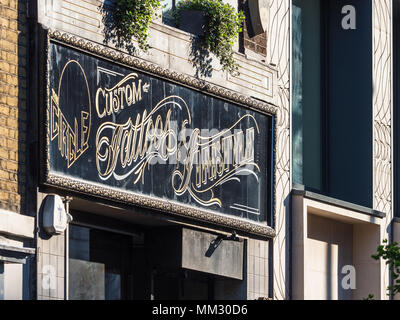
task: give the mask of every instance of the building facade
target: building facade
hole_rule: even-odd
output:
[[[176,1],[163,1],[164,6],[150,24],[148,53],[117,47],[107,20],[117,1],[0,0],[0,299],[62,300],[67,299],[241,299],[327,299],[360,300],[373,293],[376,299],[388,299],[386,287],[392,282],[384,262],[371,259],[382,240],[400,241],[397,213],[397,100],[397,43],[400,2],[392,0],[315,0],[223,1],[244,12],[247,19],[233,49],[240,75],[225,73],[217,58],[196,46],[196,37],[169,18],[167,10],[177,5]]]

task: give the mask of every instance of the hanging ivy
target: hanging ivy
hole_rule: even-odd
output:
[[[113,18],[111,23],[111,27],[114,31],[117,38],[119,47],[129,47],[132,41],[132,37],[137,40],[139,48],[146,52],[149,47],[147,40],[148,40],[148,29],[153,16],[161,6],[160,0],[117,0],[115,8],[113,12]]]
[[[179,23],[179,12],[182,10],[200,10],[204,12],[206,20],[205,27],[205,35],[201,39],[201,43],[204,49],[214,54],[219,60],[224,71],[234,75],[238,74],[238,65],[235,61],[233,47],[236,40],[242,28],[245,17],[242,11],[236,12],[235,8],[221,0],[186,0],[178,2],[176,9],[173,14]],[[110,26],[115,34],[117,41],[117,47],[123,47],[127,48],[131,47],[132,38],[136,39],[141,50],[147,51],[149,47],[148,42],[148,31],[151,20],[161,6],[160,0],[117,0],[115,8],[113,12],[113,18]]]
[[[236,40],[242,28],[245,17],[242,11],[236,12],[235,8],[221,0],[186,0],[178,2],[176,9],[177,14],[175,16],[179,25],[179,11],[184,10],[200,10],[204,12],[206,17],[205,34],[202,43],[205,49],[213,53],[219,60],[222,66],[223,70],[228,72],[233,75],[238,74],[238,65],[235,61],[233,47]]]

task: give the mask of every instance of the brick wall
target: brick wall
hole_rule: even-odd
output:
[[[244,47],[245,49],[250,50],[264,56],[266,56],[266,33],[251,37],[248,32],[246,24],[245,25],[243,29],[244,41]]]
[[[25,155],[26,145],[25,141],[26,135],[26,106],[27,88],[26,71],[28,45],[27,34],[26,1],[16,0],[0,0],[0,208],[15,212],[20,212],[24,210],[25,192]]]
[[[259,54],[266,57],[266,50],[267,38],[266,33],[261,34],[254,36],[252,29],[250,19],[250,15],[247,0],[242,0],[240,4],[239,10],[242,10],[246,18],[246,22],[244,23],[242,35],[242,50],[250,50]]]

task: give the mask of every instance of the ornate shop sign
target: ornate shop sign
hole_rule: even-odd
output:
[[[252,106],[241,103],[224,95],[212,94],[212,89],[189,86],[187,82],[166,77],[158,71],[150,72],[145,68],[135,68],[134,63],[117,63],[106,56],[92,55],[90,50],[68,47],[64,36],[63,41],[48,40],[47,110],[45,114],[46,158],[45,183],[76,191],[165,211],[248,231],[271,235],[271,230],[266,227],[272,216],[273,150],[273,115],[258,110],[256,101]]]

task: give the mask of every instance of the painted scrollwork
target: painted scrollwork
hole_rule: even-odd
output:
[[[257,223],[238,218],[228,216],[205,210],[187,206],[173,201],[155,199],[151,197],[100,186],[50,172],[49,155],[49,114],[46,114],[43,126],[45,141],[43,148],[42,184],[87,195],[97,196],[108,200],[120,202],[126,204],[131,204],[162,211],[175,215],[221,226],[227,228],[270,238],[275,237],[275,230],[266,224]],[[171,71],[114,50],[68,34],[52,30],[48,30],[45,39],[47,39],[44,48],[45,60],[45,105],[49,105],[50,97],[49,72],[49,51],[50,41],[54,41],[121,64],[180,84],[238,104],[246,108],[270,115],[275,116],[277,111],[277,107],[211,84],[204,81]]]

